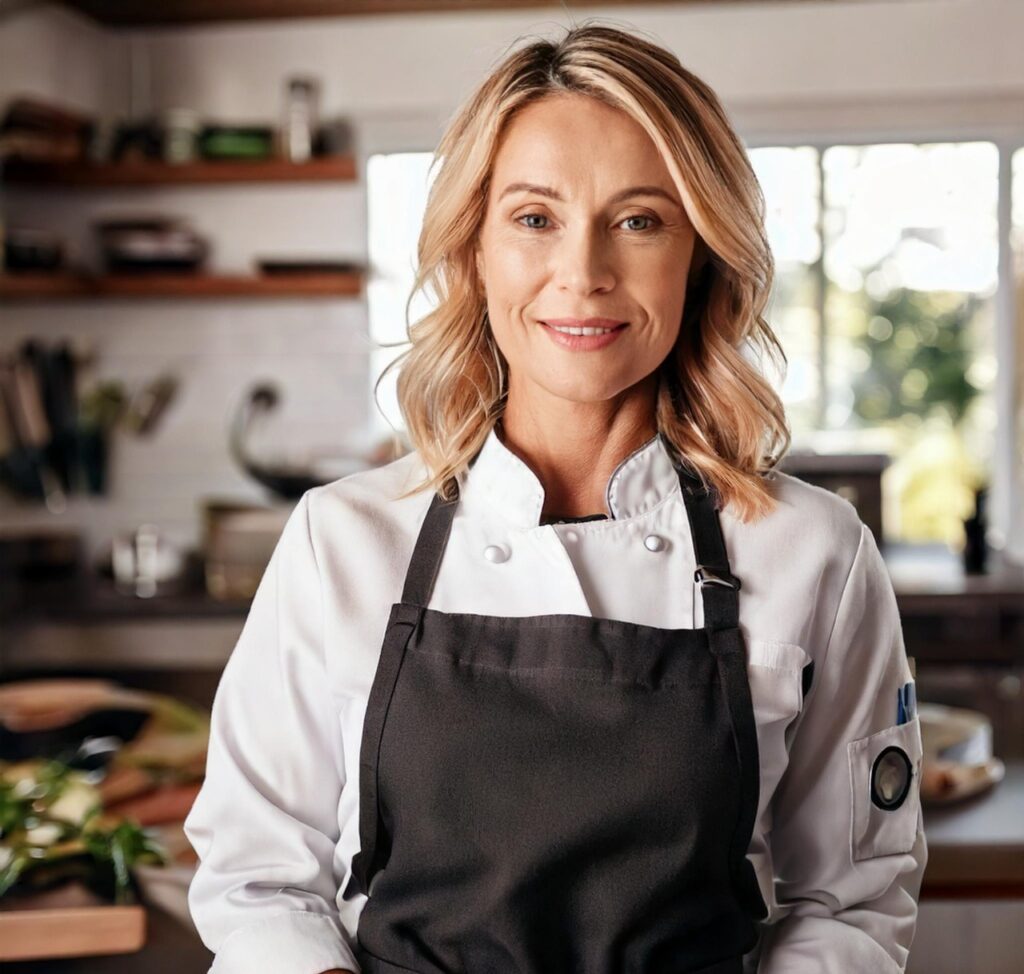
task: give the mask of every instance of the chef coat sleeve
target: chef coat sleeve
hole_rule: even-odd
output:
[[[764,929],[758,974],[821,974],[838,970],[848,974],[894,974],[905,970],[917,920],[918,896],[928,857],[919,794],[921,745],[919,717],[900,724],[897,719],[897,690],[913,679],[906,656],[896,598],[886,567],[870,529],[861,523],[860,539],[822,658],[815,661],[813,680],[791,741],[789,762],[773,798],[773,824],[769,839],[780,917]],[[872,803],[870,783],[875,759],[889,746],[903,751],[913,769],[910,789],[899,808],[885,809]]]
[[[215,955],[210,974],[316,974],[334,968],[361,971],[335,906],[339,879],[334,866],[335,846],[339,836],[338,806],[344,775],[339,721],[333,709],[325,673],[321,584],[309,523],[310,498],[316,489],[303,494],[287,521],[253,599],[241,633],[225,667],[214,697],[205,780],[183,827],[200,860],[188,894],[190,912],[203,942]]]

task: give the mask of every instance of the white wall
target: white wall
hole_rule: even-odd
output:
[[[447,118],[490,66],[522,35],[555,34],[572,19],[595,18],[645,32],[669,47],[719,92],[746,139],[775,139],[783,129],[796,139],[839,132],[956,135],[1024,132],[1024,4],[1013,0],[908,0],[835,2],[624,5],[586,10],[535,9],[496,13],[447,13],[263,22],[116,32],[104,31],[72,14],[46,7],[0,19],[0,96],[27,89],[104,113],[191,106],[211,120],[277,122],[286,75],[299,70],[322,77],[324,116],[345,115],[355,121],[359,160],[380,149],[430,149]],[[113,493],[106,503],[75,503],[66,517],[89,520],[94,542],[147,516],[189,543],[197,536],[197,496],[208,492],[261,496],[232,466],[225,452],[226,418],[248,381],[269,374],[285,385],[292,442],[325,442],[367,425],[368,343],[365,304],[356,301],[146,301],[5,306],[0,343],[31,334],[83,336],[98,342],[103,375],[148,377],[167,367],[183,370],[186,388],[155,441],[117,443]],[[165,208],[188,216],[215,241],[218,268],[242,270],[254,254],[323,251],[365,259],[365,207],[361,185],[343,186],[201,188],[131,194],[12,196],[6,204],[10,223],[30,212],[67,231],[88,252],[86,221],[93,215]],[[0,520],[52,519],[39,509],[2,502]]]
[[[9,12],[0,5],[0,106],[19,94],[54,100],[71,108],[87,112],[98,112],[105,116],[126,109],[127,51],[125,40],[87,18],[57,4],[39,4]]]

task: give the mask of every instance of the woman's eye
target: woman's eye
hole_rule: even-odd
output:
[[[646,220],[651,222],[652,226],[644,229],[653,229],[653,224],[657,222],[653,217],[641,214],[637,214],[626,218],[621,222],[625,223],[632,220]]]
[[[658,222],[655,218],[644,214],[636,214],[623,219],[620,223],[624,224],[634,220],[649,221],[652,225],[647,227],[634,228],[634,232],[644,233],[654,229],[653,224]],[[536,213],[529,213],[518,217],[516,222],[533,219],[546,220],[547,218],[544,214]],[[527,229],[543,229],[543,227],[535,225],[525,225]]]
[[[544,215],[536,213],[529,213],[518,217],[517,222],[533,218],[542,219],[547,219]],[[528,229],[540,229],[540,227],[533,226],[529,226]]]

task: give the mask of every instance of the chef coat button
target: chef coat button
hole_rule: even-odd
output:
[[[652,534],[644,537],[644,544],[647,549],[653,552],[661,551],[665,546],[665,539],[657,535]]]
[[[498,545],[489,545],[484,550],[484,555],[490,562],[498,563],[506,561],[509,556],[508,550],[502,546]]]
[[[576,531],[570,529],[566,532],[565,537],[569,542],[574,542],[578,541],[578,535]]]

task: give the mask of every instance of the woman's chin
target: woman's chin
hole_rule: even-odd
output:
[[[588,381],[580,381],[584,378],[578,374],[571,377],[563,373],[538,383],[551,397],[578,404],[597,403],[604,403],[616,397],[633,384],[613,377],[596,378]],[[563,372],[569,372],[568,367]]]

